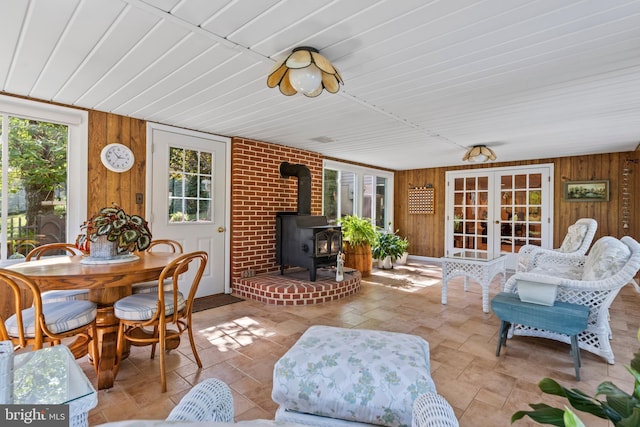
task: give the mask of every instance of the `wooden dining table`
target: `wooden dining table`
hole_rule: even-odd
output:
[[[104,264],[87,264],[83,262],[85,256],[59,256],[11,265],[6,268],[23,274],[35,282],[41,291],[54,290],[89,289],[89,299],[98,305],[97,323],[98,335],[98,343],[100,355],[97,369],[98,377],[98,389],[107,389],[114,386],[114,369],[116,358],[117,333],[119,321],[115,316],[113,306],[116,301],[131,294],[133,284],[157,280],[165,266],[182,254],[166,252],[136,252],[137,259],[124,262]]]

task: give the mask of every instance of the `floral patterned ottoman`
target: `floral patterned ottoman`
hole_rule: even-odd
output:
[[[411,425],[413,401],[422,393],[437,391],[430,375],[429,349],[427,341],[417,336],[384,331],[349,329],[325,326],[311,326],[276,364],[274,370],[272,399],[281,406],[276,414],[276,419],[316,425],[339,425],[338,420],[354,421],[360,423],[397,427]],[[319,421],[322,417],[330,417],[325,424]]]

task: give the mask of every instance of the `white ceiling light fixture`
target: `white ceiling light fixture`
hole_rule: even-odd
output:
[[[276,66],[275,70],[268,76],[267,83],[268,87],[272,88],[279,86],[280,92],[286,96],[290,96],[299,92],[308,97],[316,97],[325,89],[331,93],[337,93],[343,81],[339,73],[331,63],[314,48],[310,47],[298,47],[293,50],[291,54]]]
[[[477,162],[484,162],[496,160],[496,156],[493,150],[485,145],[476,145],[469,148],[465,154],[462,160],[464,161]]]

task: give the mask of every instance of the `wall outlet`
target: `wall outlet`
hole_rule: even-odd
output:
[[[250,269],[242,272],[242,278],[247,278],[254,277],[255,275],[255,270]]]

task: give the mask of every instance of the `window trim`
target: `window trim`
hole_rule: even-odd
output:
[[[76,235],[80,233],[80,226],[86,218],[87,202],[88,134],[88,112],[83,110],[60,106],[32,100],[0,95],[0,116],[18,116],[41,121],[45,121],[67,125],[69,129],[67,153],[67,169],[68,173],[67,182],[67,216],[66,221],[67,241],[74,241]],[[8,134],[5,128],[3,136],[8,142]],[[4,199],[2,208],[6,211],[7,206],[3,205],[8,202]],[[8,264],[9,260],[2,263]]]

